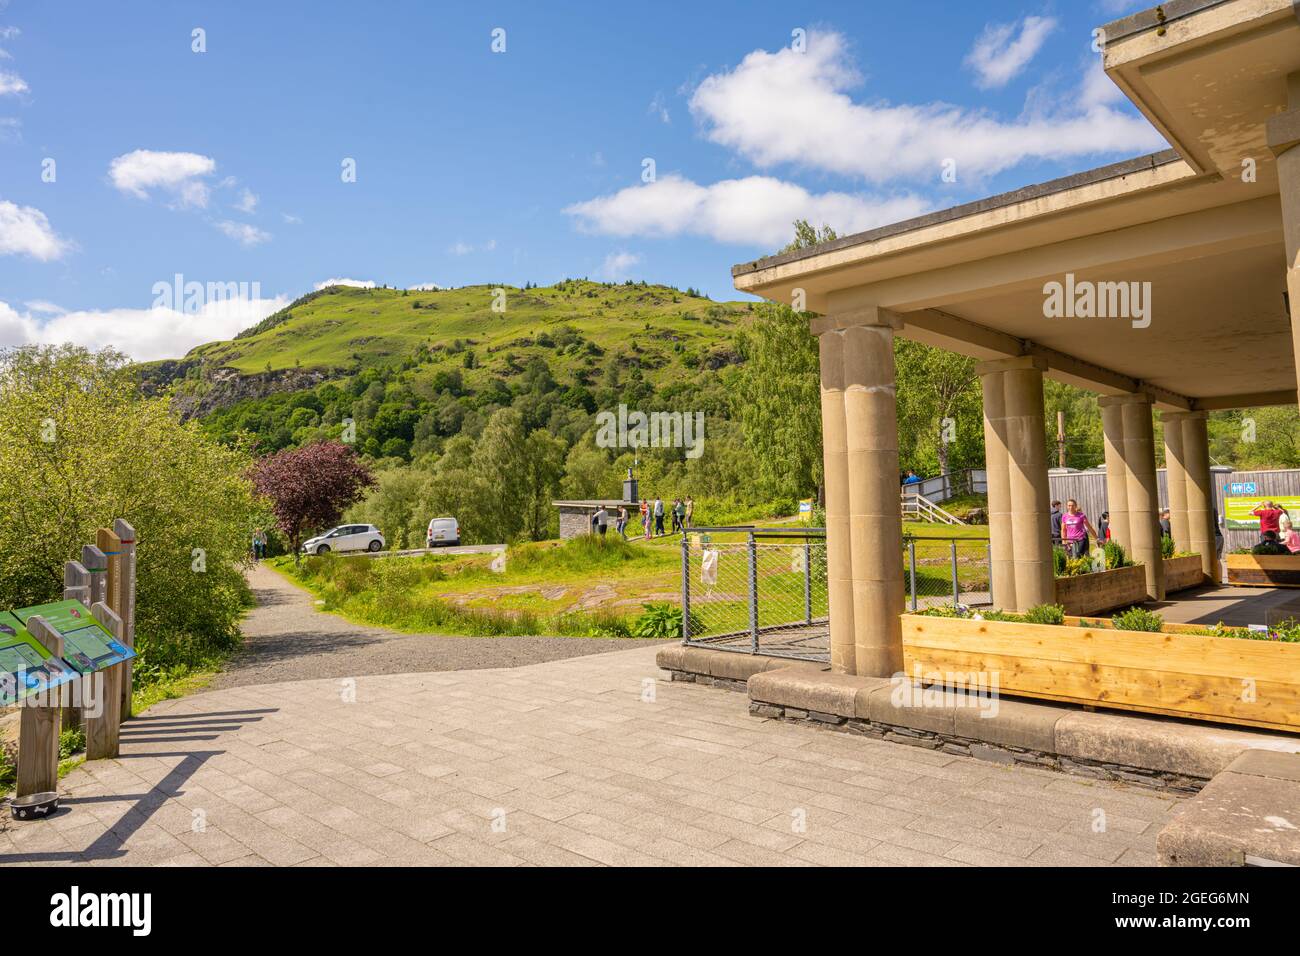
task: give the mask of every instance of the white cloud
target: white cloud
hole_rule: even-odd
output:
[[[244,188],[238,201],[235,205],[236,209],[246,214],[250,214],[254,213],[259,201],[259,197],[248,189]]]
[[[705,186],[674,174],[666,174],[653,183],[628,187],[615,193],[571,205],[565,209],[586,231],[619,236],[641,235],[663,237],[692,234],[730,243],[771,246],[785,244],[793,234],[792,221],[802,218],[817,224],[829,224],[842,236],[919,215],[930,207],[922,198],[906,194],[893,197],[868,196],[837,192],[814,194],[797,185],[769,177],[756,176],[722,181]]]
[[[55,234],[44,213],[33,207],[19,206],[12,202],[0,200],[0,255],[25,255],[41,261],[60,259],[72,244]]]
[[[477,246],[467,243],[462,240],[458,240],[448,248],[447,253],[458,256],[462,256],[477,252],[490,252],[496,249],[497,243],[495,239],[489,239],[482,246]]]
[[[631,268],[641,262],[642,257],[638,254],[622,251],[607,254],[600,270],[600,275],[607,280],[616,281],[626,278]]]
[[[689,105],[712,141],[730,148],[763,169],[784,163],[861,178],[878,183],[916,176],[934,182],[945,160],[954,159],[963,181],[993,174],[1027,161],[1118,153],[1134,154],[1163,147],[1164,141],[1143,118],[1073,96],[1055,108],[1007,120],[949,104],[891,104],[883,101],[855,102],[845,91],[861,82],[841,35],[833,32],[810,34],[804,54],[786,48],[774,53],[760,50],[749,53],[735,69],[707,77],[695,90]]]
[[[68,311],[54,303],[44,300],[32,300],[25,303],[25,306],[29,311],[44,314],[61,314]]]
[[[0,27],[0,40],[8,40],[17,37],[21,32],[19,28],[15,26],[7,26],[3,27]]]
[[[409,291],[439,291],[444,289],[446,287],[433,283],[423,283],[407,287]]]
[[[285,223],[290,224],[301,224],[303,220],[299,217],[295,215],[287,213],[282,213],[282,218]]]
[[[216,227],[224,234],[245,246],[252,246],[260,244],[271,239],[271,234],[250,224],[236,222],[229,220],[223,220],[215,223]]]
[[[0,71],[0,95],[14,95],[27,92],[29,88],[26,82],[19,76],[15,73]]]
[[[358,288],[376,288],[376,283],[372,280],[359,280],[348,278],[331,278],[315,284],[316,291],[331,286],[342,286]]]
[[[1016,23],[986,25],[964,62],[977,74],[976,85],[983,89],[1002,87],[1021,72],[1042,46],[1048,35],[1057,27],[1057,21],[1051,17],[1028,16],[1019,22],[1019,32]]]
[[[648,113],[658,117],[660,121],[666,124],[671,124],[671,116],[666,104],[665,98],[661,92],[656,92],[648,108]]]
[[[230,338],[288,304],[288,298],[283,296],[270,299],[229,299],[209,303],[193,314],[169,308],[92,310],[66,312],[48,317],[49,309],[37,308],[38,303],[29,303],[25,312],[21,312],[0,300],[0,347],[34,344],[56,344],[68,342],[94,349],[113,346],[138,361],[178,357],[201,343]]]
[[[214,172],[216,165],[214,159],[194,153],[136,150],[116,158],[111,162],[109,172],[113,184],[120,190],[142,199],[149,198],[149,190],[155,188],[173,195],[180,206],[207,207],[210,187],[202,178]]]

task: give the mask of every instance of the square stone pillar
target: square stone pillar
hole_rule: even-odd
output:
[[[852,674],[854,670],[853,582],[849,520],[848,465],[844,407],[843,330],[831,328],[819,332],[817,319],[812,325],[819,342],[821,415],[822,419],[830,644],[831,665],[834,672]]]
[[[893,332],[902,326],[901,318],[885,310],[869,307],[814,320],[812,330],[824,340],[833,334],[840,342],[845,448],[854,649],[851,671],[842,648],[839,661],[832,660],[834,670],[864,676],[888,677],[902,670],[901,614],[904,609],[904,592]]]
[[[1099,399],[1103,430],[1105,464],[1106,468],[1106,499],[1110,533],[1113,540],[1127,550],[1131,550],[1131,539],[1129,531],[1127,481],[1128,476],[1123,454],[1123,423],[1121,406]]]
[[[1183,413],[1164,413],[1161,420],[1165,453],[1168,503],[1170,514],[1171,535],[1177,548],[1192,552],[1188,513],[1187,475],[1185,461],[1183,421]]]
[[[1276,157],[1276,161],[1283,226],[1287,284],[1296,368],[1300,375],[1300,71],[1289,75],[1287,79],[1289,111],[1272,116],[1266,124],[1266,136],[1268,145]]]
[[[1055,602],[1055,583],[1050,535],[1050,496],[1048,479],[1042,377],[1047,365],[1040,357],[1025,356],[978,364],[985,400],[985,425],[994,599],[994,605],[1010,610],[1025,610],[1036,605]]]
[[[1165,417],[1176,417],[1181,427],[1188,531],[1187,550],[1200,554],[1204,573],[1209,581],[1219,583],[1222,578],[1216,547],[1217,512],[1215,507],[1214,486],[1208,447],[1207,412],[1199,411]]]
[[[1122,435],[1118,448],[1112,450],[1113,433],[1108,436],[1107,449],[1108,495],[1111,487],[1111,455],[1116,453],[1126,475],[1125,490],[1127,513],[1127,550],[1133,560],[1142,564],[1145,570],[1148,601],[1164,600],[1164,573],[1160,547],[1159,502],[1154,453],[1154,440],[1151,410],[1152,398],[1143,392],[1116,396],[1106,396],[1098,399],[1103,411],[1103,426],[1105,430],[1107,409],[1119,408],[1118,426]],[[1117,425],[1111,410],[1111,429]]]

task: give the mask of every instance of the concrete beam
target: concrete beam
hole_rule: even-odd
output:
[[[1294,389],[1281,391],[1263,392],[1193,399],[1191,410],[1202,411],[1228,410],[1243,408],[1289,405],[1297,403],[1297,393]]]

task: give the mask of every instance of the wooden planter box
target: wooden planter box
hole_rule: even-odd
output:
[[[940,675],[982,673],[1002,693],[1300,733],[1300,644],[1110,629],[941,618],[904,613],[902,620],[904,663],[908,675],[928,683],[953,682]]]
[[[1144,602],[1147,598],[1145,572],[1142,566],[1134,566],[1069,577],[1055,578],[1056,602],[1063,606],[1066,614],[1084,616],[1094,615],[1117,608],[1124,608]]]
[[[1164,567],[1165,586],[1166,594],[1202,585],[1205,578],[1200,554],[1193,554],[1165,559],[1163,563]]]
[[[1269,555],[1230,554],[1225,557],[1227,573],[1227,583],[1233,585],[1256,586],[1300,587],[1300,555]]]

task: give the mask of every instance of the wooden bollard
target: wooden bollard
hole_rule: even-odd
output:
[[[90,579],[90,600],[88,606],[98,602],[105,601],[106,589],[106,577],[108,566],[107,558],[101,549],[93,545],[87,545],[82,548],[81,563],[89,573]]]
[[[123,629],[121,643],[130,650],[135,648],[136,545],[136,535],[134,527],[124,519],[119,518],[114,521],[113,530],[120,540],[121,561],[118,603],[109,602],[122,620]],[[123,721],[130,718],[133,689],[133,660],[127,660],[120,665],[122,692],[121,717]]]
[[[57,706],[30,706],[25,702],[21,709],[16,794],[19,798],[39,793],[57,791],[59,752],[59,710]],[[26,623],[27,631],[52,654],[61,657],[63,650],[63,637],[39,616],[32,616]],[[56,694],[56,689],[45,691],[50,695]]]
[[[95,674],[94,698],[85,704],[84,721],[86,732],[86,759],[116,758],[119,752],[120,712],[121,706],[120,665],[113,665]],[[97,602],[90,608],[96,620],[109,631],[114,640],[122,641],[122,622],[116,613],[103,602]]]
[[[90,592],[90,574],[79,561],[67,561],[64,568],[64,588],[62,594],[63,600],[77,600],[88,607],[93,603]],[[82,718],[81,709],[74,701],[61,710],[61,730],[71,730],[81,726]],[[83,682],[65,685],[59,689],[61,694],[69,695],[83,692],[89,685]]]

